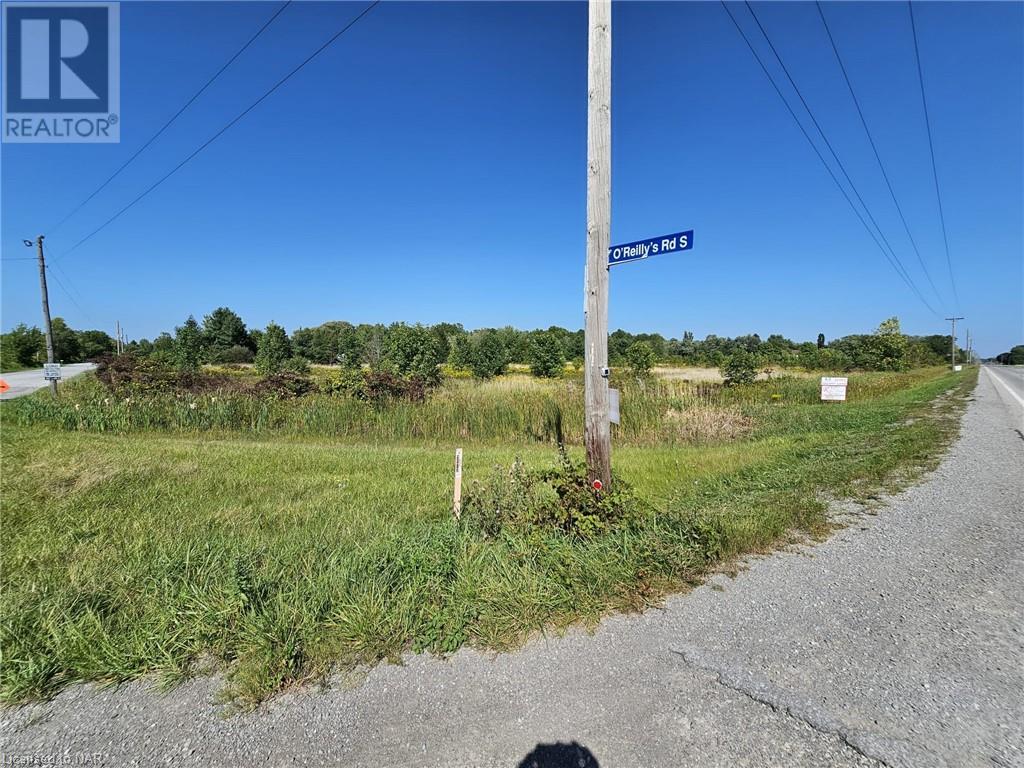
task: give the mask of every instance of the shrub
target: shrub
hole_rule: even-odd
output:
[[[194,317],[190,315],[182,326],[175,328],[174,351],[174,360],[179,369],[186,371],[198,371],[202,360],[203,346],[202,332]]]
[[[410,326],[403,323],[396,323],[389,327],[383,343],[381,367],[401,377],[417,378],[423,382],[435,383],[440,380],[439,366],[442,360],[435,338],[428,329],[420,325]]]
[[[649,343],[645,341],[637,341],[628,347],[625,354],[626,361],[633,375],[640,377],[645,377],[649,376],[655,361],[655,354],[653,349]]]
[[[281,371],[294,373],[300,375],[307,375],[311,372],[309,363],[304,357],[294,356],[283,362]]]
[[[277,399],[288,399],[297,398],[308,394],[314,390],[314,384],[310,378],[291,372],[281,372],[262,377],[252,388],[252,392],[259,396],[267,396]]]
[[[283,370],[285,361],[290,357],[290,347],[287,335],[283,327],[271,322],[260,336],[257,352],[255,358],[256,371],[263,375],[276,374]]]
[[[404,399],[416,402],[424,401],[428,387],[428,382],[418,377],[404,378],[388,371],[370,371],[363,375],[364,381],[355,396],[381,406],[392,399]]]
[[[531,373],[535,376],[545,378],[552,378],[560,375],[563,369],[564,361],[561,343],[554,334],[544,331],[532,335],[529,351]]]
[[[743,350],[737,350],[720,369],[722,375],[727,385],[748,384],[754,382],[757,374],[756,367],[756,361],[753,355]]]
[[[475,481],[464,499],[462,516],[487,536],[495,537],[507,528],[534,527],[553,529],[565,534],[584,538],[598,534],[620,522],[637,509],[638,502],[629,487],[616,479],[612,493],[603,493],[593,490],[584,467],[575,465],[564,451],[560,451],[558,465],[546,471],[530,472],[517,458],[508,470],[496,465],[487,483]]]
[[[95,374],[98,380],[111,390],[119,393],[152,394],[174,391],[178,383],[178,376],[176,371],[158,359],[137,357],[131,353],[118,356],[109,355],[99,358]]]
[[[497,331],[491,330],[483,330],[472,336],[469,359],[469,367],[475,377],[482,379],[488,379],[504,373],[508,363],[507,351]]]

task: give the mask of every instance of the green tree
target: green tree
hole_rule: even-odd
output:
[[[540,331],[530,335],[530,363],[531,371],[534,376],[545,378],[552,378],[560,375],[564,367],[563,347],[557,335],[550,331]]]
[[[819,333],[817,337],[817,348],[820,349],[824,348],[826,345],[826,339],[824,333]]]
[[[271,321],[260,336],[259,344],[255,358],[255,370],[262,375],[276,374],[282,370],[286,361],[292,356],[288,337],[283,327]]]
[[[45,358],[45,335],[36,327],[30,327],[22,323],[0,338],[0,370],[14,370],[40,364]]]
[[[1012,347],[1008,354],[1007,361],[1009,365],[1024,365],[1024,345],[1017,345]]]
[[[151,354],[154,358],[169,364],[174,363],[176,358],[176,348],[175,339],[168,332],[161,332],[153,342]]]
[[[655,361],[655,353],[650,343],[646,341],[636,341],[627,348],[625,354],[626,361],[633,375],[640,377],[645,377],[649,376]]]
[[[205,317],[203,323],[203,341],[205,349],[212,361],[220,353],[235,346],[247,347],[252,344],[241,317],[227,307],[219,307]]]
[[[491,329],[487,329],[474,333],[471,338],[470,369],[476,378],[487,379],[503,374],[508,364],[508,354],[499,332]]]
[[[908,364],[908,339],[901,331],[898,317],[891,317],[881,323],[870,340],[869,346],[870,365],[875,370],[904,370]]]
[[[448,363],[454,368],[462,370],[470,370],[473,353],[472,343],[468,334],[460,334],[452,337],[449,341],[449,348]]]
[[[727,385],[748,384],[756,380],[756,358],[745,349],[740,348],[731,355],[720,371]]]
[[[381,344],[381,367],[403,376],[413,377],[429,382],[436,382],[440,376],[438,367],[442,361],[435,338],[428,329],[419,324],[411,326],[404,323],[396,323],[388,327]]]
[[[54,349],[54,356],[56,361],[68,363],[81,361],[81,352],[77,333],[60,317],[55,317],[51,323],[51,330]]]
[[[104,355],[113,353],[115,348],[115,340],[105,332],[100,330],[85,330],[77,332],[78,338],[81,360],[90,360]]]
[[[201,365],[203,354],[203,336],[202,331],[194,316],[190,315],[182,326],[176,327],[174,342],[174,362],[182,371],[197,371]]]

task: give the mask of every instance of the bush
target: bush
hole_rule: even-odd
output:
[[[463,501],[463,518],[477,526],[485,536],[496,537],[506,528],[533,527],[553,529],[565,534],[584,538],[598,534],[620,522],[637,509],[638,503],[632,491],[620,481],[616,479],[612,493],[600,493],[591,486],[584,467],[574,465],[565,452],[560,450],[558,465],[546,471],[534,472],[528,471],[520,460],[516,459],[508,470],[496,465],[487,483],[474,482]]]
[[[469,367],[475,377],[481,379],[488,379],[504,373],[508,363],[508,355],[500,337],[495,330],[485,330],[471,336],[471,342],[469,358]]]
[[[719,369],[727,385],[749,384],[755,381],[757,373],[756,366],[756,361],[753,355],[743,350],[738,350],[728,360],[725,365]]]
[[[535,376],[545,378],[551,378],[559,376],[562,372],[564,364],[564,359],[560,342],[554,334],[545,331],[533,334],[529,348],[531,373]]]
[[[310,373],[310,366],[308,361],[302,357],[295,356],[290,358],[283,363],[281,369],[284,372],[288,372],[306,376]]]
[[[363,375],[364,381],[355,396],[378,405],[382,405],[393,399],[404,399],[416,402],[424,401],[429,383],[418,377],[404,378],[388,371],[370,371]]]
[[[400,377],[414,378],[426,383],[436,383],[440,378],[439,366],[442,360],[434,335],[426,328],[421,325],[410,326],[403,323],[391,325],[383,342],[381,367]]]
[[[640,377],[645,377],[649,376],[655,361],[655,354],[653,349],[649,343],[645,341],[637,341],[628,347],[625,354],[626,361],[633,375]]]
[[[131,354],[125,354],[118,356],[106,356],[99,358],[95,374],[98,380],[111,390],[118,393],[143,395],[170,392],[176,388],[178,383],[178,375],[176,371],[161,361],[153,358],[141,358]]]
[[[313,391],[315,387],[310,378],[291,372],[281,372],[263,377],[252,387],[252,392],[259,396],[267,396],[277,399],[289,399],[301,397]]]
[[[283,327],[271,322],[259,338],[258,348],[255,358],[256,371],[263,375],[276,374],[283,370],[285,361],[290,357],[290,346],[287,335]]]
[[[183,371],[197,371],[201,365],[203,350],[203,340],[201,330],[194,317],[190,315],[182,326],[175,328],[174,351],[175,364]]]

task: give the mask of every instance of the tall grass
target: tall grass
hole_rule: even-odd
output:
[[[567,445],[581,445],[584,420],[582,382],[571,379],[541,381],[517,374],[486,382],[452,380],[429,395],[425,402],[391,401],[381,406],[346,396],[318,394],[287,400],[226,393],[115,397],[90,376],[68,383],[57,400],[44,393],[3,404],[2,417],[8,422],[24,426],[51,425],[66,430],[124,433],[151,430],[193,433],[216,432],[327,437],[379,443],[418,441],[449,443],[453,441],[554,442],[559,422]],[[624,377],[613,383],[621,389],[622,423],[614,428],[613,440],[624,445],[654,445],[735,439],[746,434],[780,408],[801,404],[820,406],[816,379],[785,377],[738,387],[655,379],[640,381]],[[850,402],[875,398],[935,375],[934,370],[899,374],[862,374],[851,377]]]

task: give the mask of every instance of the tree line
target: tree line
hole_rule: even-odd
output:
[[[431,379],[439,376],[439,365],[484,379],[503,373],[511,363],[527,365],[536,376],[560,376],[567,364],[581,368],[584,355],[584,332],[555,326],[529,331],[509,327],[468,330],[460,323],[414,324],[357,324],[333,320],[314,327],[299,327],[289,335],[281,325],[272,322],[262,329],[249,329],[239,315],[225,306],[206,314],[201,323],[191,316],[171,332],[128,342],[126,350],[138,356],[154,358],[188,371],[206,364],[254,364],[261,373],[304,369],[309,363],[387,370],[400,375]],[[745,367],[797,367],[813,370],[896,370],[948,362],[950,335],[909,336],[902,333],[897,318],[889,318],[870,334],[851,335],[829,341],[820,333],[815,341],[797,342],[775,333],[764,339],[756,333],[731,338],[710,334],[700,341],[688,330],[678,338],[617,330],[609,335],[609,356],[612,366],[627,366],[643,374],[658,362],[720,368],[737,359]],[[113,352],[114,340],[103,331],[71,329],[60,317],[53,321],[55,355],[62,363],[89,360]],[[22,324],[0,338],[3,369],[40,365],[45,359],[45,342],[41,330]]]

